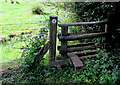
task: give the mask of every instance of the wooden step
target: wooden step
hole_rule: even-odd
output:
[[[106,32],[102,32],[100,33],[94,33],[82,34],[83,35],[79,34],[74,34],[67,36],[58,36],[59,40],[62,41],[70,41],[82,39],[89,38],[93,38],[103,36],[107,34]]]
[[[77,70],[77,68],[80,68],[84,66],[83,63],[75,53],[70,53],[66,54],[70,57],[70,59],[72,62],[74,66],[74,69]]]

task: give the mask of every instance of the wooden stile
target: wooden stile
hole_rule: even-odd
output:
[[[86,58],[92,58],[96,57],[97,52],[96,47],[98,47],[95,43],[91,42],[78,44],[71,45],[67,45],[67,42],[70,41],[85,39],[90,38],[95,38],[103,36],[106,36],[106,41],[110,41],[109,35],[110,35],[109,31],[110,26],[106,25],[108,24],[108,21],[104,21],[88,22],[80,22],[72,23],[58,24],[59,27],[61,27],[61,34],[58,35],[58,38],[61,42],[61,46],[58,46],[58,50],[59,50],[61,55],[58,58],[56,55],[56,41],[57,29],[57,25],[58,19],[57,21],[57,16],[51,16],[50,19],[50,35],[49,33],[50,39],[50,51],[49,49],[50,57],[50,65],[53,66],[57,66],[66,64],[71,60],[75,68],[75,70],[78,68],[80,68],[84,66],[81,60],[84,60]],[[73,33],[68,33],[68,27],[70,26],[74,26],[89,25],[93,25],[96,24],[105,24],[105,32],[99,31],[101,30],[90,32],[78,33],[77,34]]]

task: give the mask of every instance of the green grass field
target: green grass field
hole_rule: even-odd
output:
[[[48,21],[45,21],[49,19],[49,16],[55,15],[53,16],[58,16],[59,21],[61,21],[58,23],[66,23],[71,21],[70,13],[65,10],[62,9],[58,7],[53,3],[49,3],[31,2],[24,2],[20,1],[20,4],[11,4],[10,2],[6,2],[2,1],[4,2],[0,2],[1,9],[0,10],[0,29],[2,32],[0,34],[0,38],[8,38],[8,36],[12,34],[20,35],[22,31],[23,32],[27,32],[34,31],[30,29],[36,29],[34,33],[31,34],[32,36],[38,34],[40,28],[45,26],[44,24],[40,24],[40,21],[47,22],[48,24]],[[18,48],[22,48],[20,47],[25,46],[25,42],[21,41],[19,36],[16,40],[16,38],[11,41],[4,43],[0,43],[1,50],[2,49],[0,54],[2,55],[0,61],[0,63],[4,63],[13,61],[14,60],[19,59],[21,56],[22,50],[20,49],[15,49]],[[40,14],[42,15],[33,14],[32,12],[32,8],[37,7],[37,6],[41,8],[45,14],[44,15]],[[61,5],[63,3],[57,3],[57,5]],[[24,36],[27,37],[27,36],[28,35]],[[31,24],[32,23],[34,24]]]

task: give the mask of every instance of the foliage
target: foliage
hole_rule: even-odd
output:
[[[119,21],[120,23],[120,2],[116,3],[109,3],[103,2],[105,3],[100,2],[102,3],[94,2],[86,2],[82,3],[80,2],[76,2],[74,3],[65,3],[65,6],[71,9],[70,11],[71,11],[77,15],[75,16],[76,22],[82,22],[97,21],[105,21],[107,20],[113,23],[117,23],[118,24],[116,27],[115,25],[113,29],[118,28],[120,28]],[[89,27],[85,25],[86,26],[81,26],[81,29],[94,30],[103,30],[101,31],[105,30],[103,29],[104,27],[103,26],[101,27],[97,25],[89,26]]]
[[[73,11],[78,15],[77,18],[78,20],[85,21],[100,21],[112,18],[114,18],[110,16],[114,16],[115,19],[115,16],[119,17],[120,10],[119,5],[120,3],[105,3],[107,2],[103,3],[93,2],[80,3],[76,2],[73,8],[74,10]],[[117,11],[117,16],[116,14]],[[117,17],[116,19],[118,20]]]
[[[64,67],[52,67],[45,65],[44,66],[42,62],[38,63],[40,64],[35,68],[28,69],[28,67],[32,64],[35,57],[36,55],[37,57],[37,53],[42,46],[46,43],[47,39],[47,37],[40,37],[40,35],[44,32],[48,30],[48,27],[44,27],[46,28],[40,28],[40,33],[38,36],[30,37],[32,38],[28,40],[29,44],[27,43],[26,47],[23,47],[27,49],[25,50],[24,50],[22,59],[23,59],[24,62],[23,62],[25,66],[17,68],[12,70],[13,71],[11,75],[10,73],[9,75],[5,73],[2,76],[3,84],[16,84],[20,83],[25,84],[29,84],[48,83],[68,83],[85,84],[109,84],[111,85],[115,84],[119,84],[120,78],[119,67],[120,65],[119,61],[120,59],[119,54],[120,56],[119,52],[115,51],[115,53],[106,53],[103,51],[101,49],[97,57],[97,58],[90,60],[91,59],[86,59],[84,65],[85,63],[85,67],[84,67],[82,72],[75,72],[73,69],[73,65],[72,67],[71,63]],[[93,3],[83,3],[84,5],[81,6],[86,7],[85,4],[88,5],[88,8],[90,8],[89,5],[95,4]],[[85,17],[83,18],[80,19],[87,20],[87,17]],[[75,6],[76,3],[71,3],[74,4],[73,6]],[[92,20],[94,20],[93,16],[91,19]],[[101,20],[104,19],[102,16]],[[85,11],[81,9],[83,8],[79,8],[83,11]],[[92,11],[91,9],[90,13]],[[44,59],[43,59],[43,60],[47,61]],[[101,3],[100,5],[102,5]],[[100,20],[99,18],[98,20]]]
[[[110,56],[111,53],[105,53],[104,51],[100,50],[100,52],[97,57],[97,58],[90,60],[91,59],[86,59],[85,66],[82,72],[75,72],[73,69],[72,64],[68,64],[67,66],[63,67],[58,67],[58,68],[47,66],[48,65],[38,64],[40,65],[36,67],[38,68],[32,68],[30,71],[27,67],[26,69],[25,67],[20,70],[15,71],[16,73],[12,74],[10,78],[7,78],[2,82],[6,84],[9,83],[26,83],[30,84],[47,83],[68,83],[85,84],[108,84],[110,85],[119,84],[120,77],[119,72],[119,67],[120,63],[114,61],[119,59],[119,55],[117,54],[113,56]],[[5,74],[4,75],[5,77]],[[14,78],[15,77],[17,78]]]
[[[25,64],[29,66],[31,66],[33,62],[35,57],[37,56],[40,49],[47,41],[48,39],[48,37],[46,33],[48,32],[48,27],[43,27],[45,28],[40,28],[39,34],[36,36],[32,37],[28,40],[29,44],[26,45],[25,48],[28,48],[24,50],[22,54],[22,58],[23,58]]]

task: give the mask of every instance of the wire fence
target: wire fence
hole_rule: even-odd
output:
[[[16,25],[27,24],[38,24],[40,22],[36,22],[32,23],[21,23],[9,24],[0,24],[0,26],[9,26]]]
[[[47,23],[47,21],[44,22],[43,21],[33,22],[33,23],[14,23],[14,24],[0,24],[1,29],[0,29],[2,32],[3,30],[17,30],[18,31],[18,30],[26,31],[26,30],[41,30],[39,28],[34,28],[33,26],[32,28],[24,28],[24,26],[27,26],[27,25],[38,25],[38,26],[41,25],[41,26],[44,26]],[[18,28],[17,27],[7,27],[7,26],[18,26]],[[19,25],[22,25],[23,26],[23,28],[21,27],[19,28]],[[6,28],[2,28],[2,26],[4,27],[4,26],[6,26]],[[18,29],[19,28],[19,29]]]
[[[1,29],[4,30],[40,30],[37,28],[31,28],[27,29],[29,28],[25,29],[23,28],[21,29]]]
[[[21,29],[16,29],[15,27],[15,29],[11,27],[9,27],[6,29],[1,29],[4,30],[16,30],[12,32],[14,32],[14,34],[8,34],[8,36],[6,37],[0,37],[0,43],[5,43],[3,42],[11,41],[13,37],[14,38],[18,38],[24,35],[32,34],[32,36],[36,36],[36,34],[33,33],[35,32],[39,33],[42,28],[43,30],[46,26],[46,23],[48,25],[47,21],[49,21],[47,20],[45,21],[41,21],[30,23],[21,23],[7,24],[0,24],[0,26],[8,26],[19,25],[17,26],[21,25],[26,26],[24,25],[34,24],[38,24],[38,26],[41,25],[40,28],[35,28],[37,27],[33,28],[35,27],[29,28],[21,28],[23,29],[19,28]],[[46,34],[48,35],[48,31],[43,32],[45,33],[39,34],[39,36],[47,35]],[[15,32],[21,30],[23,31],[18,32],[20,33]],[[25,31],[28,30],[30,31]],[[37,35],[37,36],[38,36],[38,35]]]
[[[23,25],[36,24],[43,24],[47,23],[48,20],[44,21],[45,22],[41,21],[36,22],[24,23],[18,23],[6,24],[0,24],[0,26],[6,26],[19,25]]]

